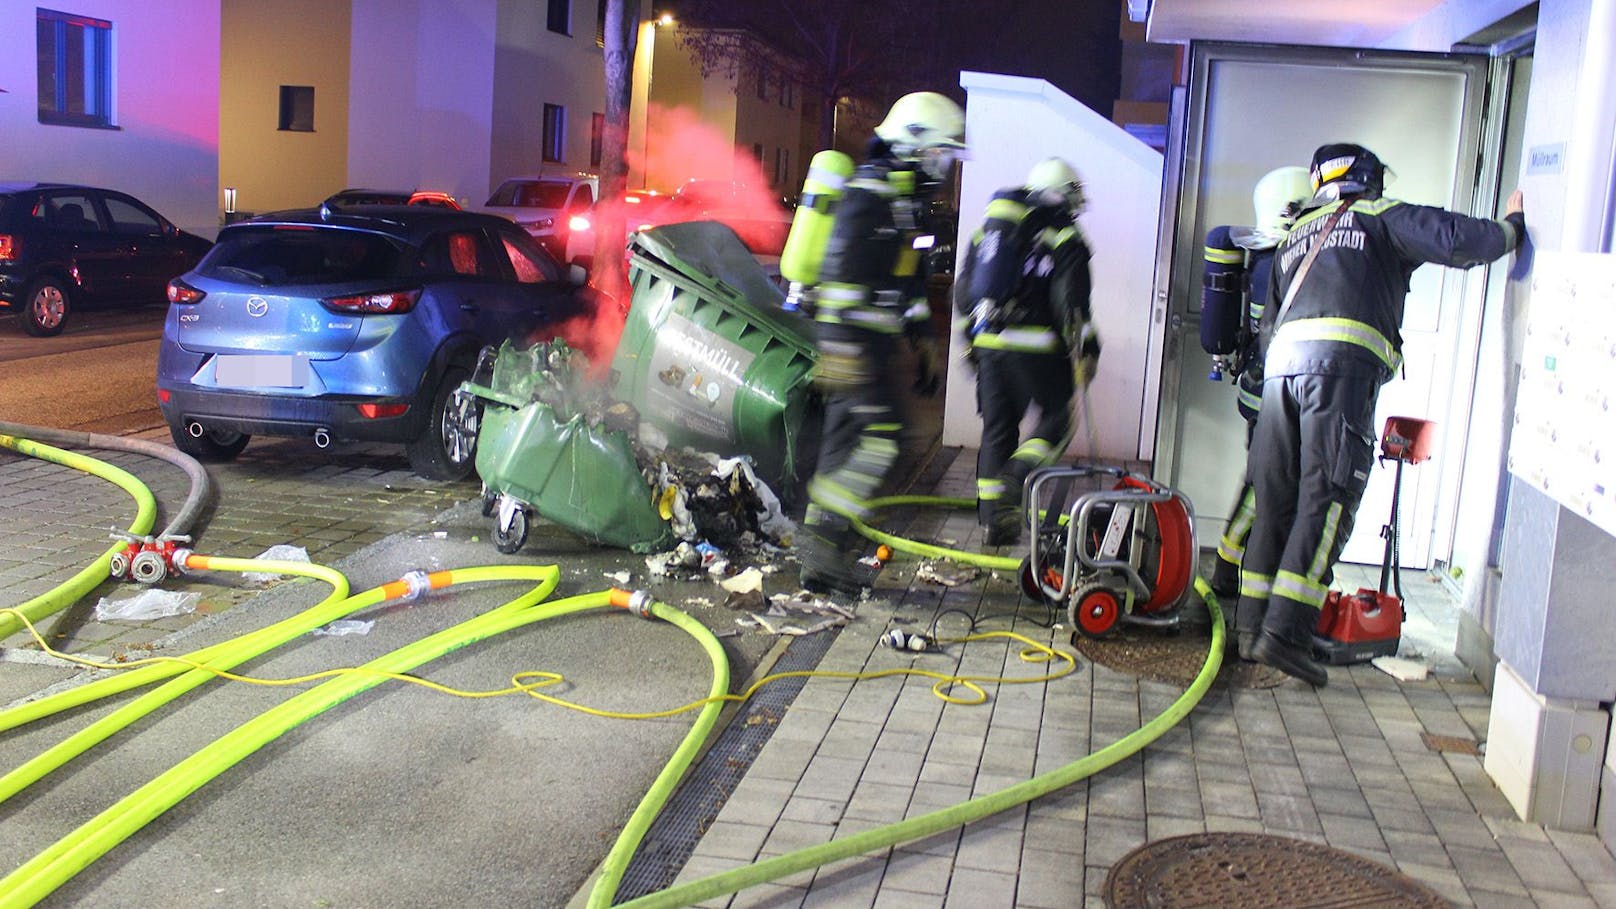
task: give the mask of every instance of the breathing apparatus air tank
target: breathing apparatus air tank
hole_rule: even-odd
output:
[[[811,159],[801,196],[780,258],[780,274],[791,286],[785,306],[789,310],[799,310],[803,291],[818,282],[820,269],[834,222],[836,205],[844,194],[846,182],[854,171],[854,162],[850,156],[836,150],[823,150]]]
[[[1236,245],[1227,226],[1217,226],[1206,235],[1204,251],[1204,269],[1200,323],[1200,339],[1202,348],[1213,357],[1213,366],[1208,378],[1213,381],[1221,381],[1224,371],[1237,372],[1236,358],[1244,341],[1246,251]]]

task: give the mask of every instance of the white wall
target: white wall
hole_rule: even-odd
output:
[[[11,0],[0,4],[0,90],[0,172],[6,179],[63,181],[99,185],[127,191],[147,202],[182,228],[212,238],[219,226],[218,150],[220,13],[218,0],[78,0],[48,4],[50,8],[112,22],[113,130],[42,124],[38,121],[35,4]]]
[[[490,150],[494,133],[494,78],[499,0],[353,0],[347,185],[447,191],[475,206],[488,195]],[[593,17],[589,21],[592,46]]]
[[[1160,154],[1042,79],[965,72],[960,83],[968,92],[966,138],[971,158],[963,167],[958,248],[962,254],[993,192],[1023,183],[1030,168],[1043,158],[1057,154],[1072,163],[1084,180],[1090,205],[1079,221],[1092,249],[1093,312],[1103,349],[1097,378],[1089,393],[1101,459],[1136,459],[1140,454],[1151,304],[1163,162]],[[953,337],[942,443],[975,447],[980,441],[980,420],[976,412],[974,377],[963,361],[963,340]],[[1089,454],[1086,429],[1079,427],[1072,451]]]
[[[494,42],[491,147],[488,152],[489,180],[476,204],[485,201],[488,191],[509,177],[546,171],[591,171],[590,150],[592,114],[605,112],[603,50],[596,45],[597,5],[591,0],[572,0],[571,35],[548,31],[546,3],[529,0],[500,0]],[[561,105],[565,110],[564,162],[545,164],[542,153],[544,104]]]

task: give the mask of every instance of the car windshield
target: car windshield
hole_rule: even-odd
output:
[[[489,206],[516,207],[560,208],[564,206],[570,184],[564,182],[550,181],[511,180],[504,183],[495,191],[486,204]]]
[[[355,230],[270,226],[224,231],[217,244],[196,269],[200,276],[231,282],[268,286],[317,285],[402,277],[406,266],[398,244],[383,236]]]

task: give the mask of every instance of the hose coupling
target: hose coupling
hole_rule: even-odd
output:
[[[173,550],[170,556],[170,560],[174,569],[181,574],[189,574],[191,570],[187,563],[190,558],[195,555],[194,551],[188,548],[178,547]]]
[[[626,608],[639,617],[647,619],[651,618],[651,608],[655,600],[648,591],[643,590],[632,591]]]
[[[399,579],[405,586],[405,590],[400,597],[403,601],[413,601],[431,590],[431,583],[428,573],[423,570],[418,569],[407,572]]]

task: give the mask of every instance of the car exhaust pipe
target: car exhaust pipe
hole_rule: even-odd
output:
[[[315,430],[313,436],[313,442],[318,449],[327,449],[331,444],[331,438],[328,430],[322,427]]]
[[[186,431],[189,436],[193,438],[202,438],[206,431],[200,422],[193,420],[186,424]]]

